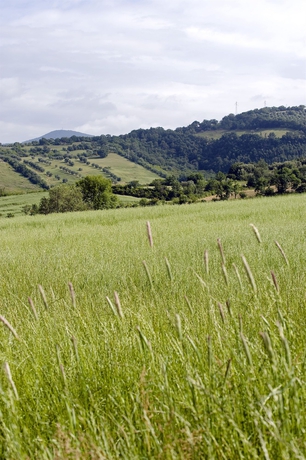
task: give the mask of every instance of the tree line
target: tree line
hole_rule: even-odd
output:
[[[227,177],[234,180],[246,181],[247,187],[254,188],[256,193],[263,195],[283,194],[289,192],[293,192],[302,193],[306,192],[306,157],[280,163],[267,164],[263,159],[256,163],[250,163],[246,164],[242,163],[234,163],[229,169]]]

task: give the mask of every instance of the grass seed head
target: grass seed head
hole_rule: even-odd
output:
[[[208,250],[205,250],[204,255],[204,260],[206,272],[207,276],[209,273],[209,257]]]
[[[241,257],[249,280],[255,294],[257,292],[257,288],[253,275],[246,259],[244,256],[243,254]]]
[[[76,300],[75,293],[73,286],[74,285],[70,282],[68,282],[68,285],[70,293],[73,306],[75,309],[76,304]]]
[[[149,243],[151,248],[153,248],[153,238],[151,228],[150,222],[148,220],[146,224],[147,228],[147,231]]]
[[[248,363],[251,367],[253,365],[252,358],[248,345],[246,339],[242,333],[240,333],[241,341],[242,339],[243,346],[246,356]]]
[[[251,223],[250,226],[252,227],[256,237],[259,243],[262,243],[261,237],[259,232],[257,228],[254,224]]]
[[[124,317],[118,293],[115,290],[114,292],[115,304],[117,311],[119,317],[122,318]]]
[[[275,243],[279,250],[287,265],[289,266],[289,262],[283,249],[279,243],[275,240]]]
[[[275,273],[272,271],[271,270],[271,274],[273,282],[273,283],[277,292],[278,294],[279,292],[279,287],[276,277]]]
[[[223,307],[221,303],[219,302],[218,301],[218,306],[220,314],[223,324],[225,323],[225,317]]]
[[[233,263],[232,265],[235,271],[236,276],[238,280],[241,290],[243,289],[242,283],[239,271],[236,265]]]
[[[48,310],[48,305],[44,289],[43,288],[41,285],[38,285],[39,290],[44,304],[46,310]]]
[[[4,369],[7,376],[9,382],[11,386],[15,396],[16,400],[20,399],[14,382],[12,377],[10,367],[8,362],[5,362],[4,365]]]
[[[32,297],[28,297],[28,301],[30,305],[31,309],[36,320],[38,320],[38,317],[37,312],[32,299],[30,298]]]
[[[168,257],[165,257],[165,261],[166,265],[169,278],[172,283],[173,279],[173,278],[170,264],[167,258]]]
[[[225,282],[227,286],[229,285],[229,281],[227,272],[226,267],[223,262],[222,264],[221,262],[222,270]]]
[[[263,343],[266,350],[269,358],[272,363],[274,360],[274,353],[270,337],[268,333],[269,332],[260,332],[260,336],[262,337]]]
[[[223,248],[221,241],[221,240],[219,237],[217,240],[218,245],[222,260],[222,261],[225,266],[226,262]]]
[[[13,327],[6,319],[6,318],[1,315],[0,316],[0,321],[7,327],[17,340],[20,340],[18,335],[14,328]]]

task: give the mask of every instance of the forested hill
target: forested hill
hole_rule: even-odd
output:
[[[267,107],[253,110],[236,115],[232,114],[225,116],[221,121],[213,120],[204,120],[201,123],[197,121],[194,122],[187,127],[179,128],[176,131],[193,134],[197,134],[209,131],[228,130],[226,131],[243,130],[264,130],[283,129],[300,131],[306,134],[306,108],[303,104],[297,107]]]
[[[262,108],[235,115],[231,114],[223,118],[220,122],[213,120],[195,121],[189,126],[172,130],[165,130],[161,128],[141,129],[133,131],[127,135],[115,136],[108,138],[108,143],[112,143],[114,148],[119,149],[121,153],[134,161],[144,164],[157,165],[168,171],[180,171],[189,169],[227,172],[232,163],[239,162],[256,162],[263,158],[267,163],[281,162],[299,157],[306,154],[306,113],[305,106],[287,108],[283,107]]]
[[[127,134],[117,136],[103,135],[89,138],[74,136],[70,138],[52,139],[41,139],[28,145],[33,154],[52,154],[52,145],[63,146],[67,159],[74,150],[87,157],[104,157],[112,152],[120,154],[130,160],[139,164],[152,171],[165,177],[172,174],[180,174],[192,171],[227,172],[233,163],[255,163],[262,159],[269,164],[291,160],[306,155],[306,106],[289,107],[284,106],[258,109],[235,115],[231,114],[224,117],[221,121],[211,120],[195,121],[187,127],[181,127],[174,130],[166,129],[161,127],[135,130]],[[15,144],[11,146],[16,152],[23,148]]]

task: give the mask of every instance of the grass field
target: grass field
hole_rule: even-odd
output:
[[[16,195],[11,195],[3,197],[0,197],[0,218],[5,218],[9,216],[12,217],[20,216],[24,214],[23,210],[24,206],[31,206],[35,204],[39,205],[40,201],[44,196],[48,197],[48,192],[41,192]],[[122,195],[118,196],[119,201],[123,203],[136,203],[141,199],[136,197]]]
[[[98,159],[97,161],[93,160],[93,162],[98,164],[102,167],[111,167],[110,171],[120,177],[123,183],[129,182],[133,180],[138,180],[140,184],[148,184],[155,179],[161,179],[158,175],[152,172],[137,164],[132,162],[121,156],[115,153],[109,153],[108,156],[102,159]]]
[[[48,196],[48,192],[38,192],[36,193],[31,193],[16,195],[4,196],[6,197],[0,197],[0,217],[7,217],[7,214],[13,214],[14,216],[23,215],[22,208],[25,206],[30,206],[34,204],[38,204],[43,196]]]
[[[280,138],[288,132],[292,132],[294,130],[286,129],[276,128],[275,129],[271,129],[249,130],[233,130],[229,131],[223,130],[215,130],[207,131],[197,134],[197,136],[212,139],[217,139],[221,138],[224,134],[232,133],[236,133],[238,137],[244,134],[255,134],[259,135],[263,137],[268,137],[269,134],[274,133],[276,137]]]
[[[6,219],[0,220],[0,274],[0,359],[2,363],[0,374],[0,458],[13,459],[304,459],[306,455],[305,371],[306,283],[305,261],[306,257],[305,195],[291,195],[282,197],[176,206],[164,206]],[[147,220],[150,224],[152,239],[148,239]]]
[[[39,189],[39,187],[31,183],[30,181],[14,171],[12,167],[7,163],[0,160],[0,187],[5,189],[5,192],[12,193],[25,193],[34,191]]]

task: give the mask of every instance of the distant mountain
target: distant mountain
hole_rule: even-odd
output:
[[[92,135],[83,133],[71,130],[55,130],[36,138],[22,142],[27,143],[35,141],[38,141],[43,138],[48,139],[52,139],[69,138],[73,136],[82,137],[95,137]]]

